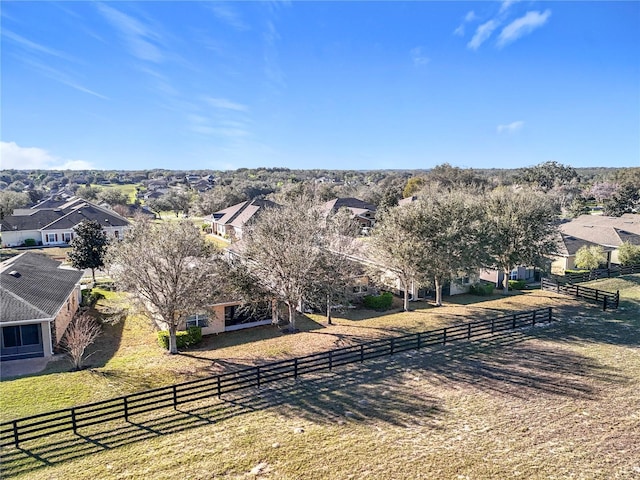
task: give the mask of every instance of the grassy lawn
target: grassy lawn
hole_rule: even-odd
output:
[[[102,185],[98,184],[94,184],[90,186],[103,190],[108,190],[113,189],[118,190],[124,194],[127,195],[129,203],[134,203],[136,199],[136,187],[138,187],[142,184],[124,184],[120,185],[118,184]]]
[[[67,262],[67,257],[66,253],[69,251],[69,247],[61,247],[55,246],[53,247],[49,247],[17,248],[6,248],[0,249],[0,259],[3,260],[7,259],[27,251],[44,254],[58,261]]]
[[[598,282],[597,288],[622,290],[622,310],[609,312],[549,292],[529,291],[505,297],[453,297],[442,309],[414,303],[415,311],[383,314],[358,310],[336,316],[334,326],[325,326],[323,317],[311,315],[300,320],[301,334],[283,336],[272,326],[209,337],[199,348],[172,357],[155,346],[155,334],[144,317],[120,313],[129,306],[122,294],[110,294],[96,309],[110,319],[92,359],[93,370],[64,372],[66,361],[54,362],[44,374],[1,382],[2,418],[6,419],[229,370],[239,366],[298,355],[383,336],[428,329],[471,319],[493,317],[505,311],[552,306],[559,322],[500,339],[445,347],[430,352],[410,353],[357,365],[248,393],[186,406],[184,411],[165,411],[163,417],[136,418],[134,424],[101,425],[101,432],[82,432],[87,438],[63,434],[57,443],[32,441],[23,446],[30,451],[3,450],[3,477],[32,478],[251,478],[295,479],[354,478],[633,478],[640,475],[640,415],[640,275]]]

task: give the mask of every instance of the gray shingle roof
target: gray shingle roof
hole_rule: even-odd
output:
[[[51,259],[45,255],[31,252],[27,252],[0,263],[0,323],[25,320],[53,318],[67,300],[82,276],[82,271],[72,269],[60,268],[61,262]]]

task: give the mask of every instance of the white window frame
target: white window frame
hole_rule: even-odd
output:
[[[203,328],[209,326],[209,314],[202,312],[194,314],[188,316],[186,322],[186,328],[190,327],[195,326]]]

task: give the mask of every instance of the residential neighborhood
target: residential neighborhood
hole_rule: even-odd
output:
[[[640,480],[640,2],[404,1],[133,1],[2,1],[0,33],[0,479],[15,480],[570,480]]]

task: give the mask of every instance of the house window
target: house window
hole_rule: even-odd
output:
[[[38,324],[32,324],[28,325],[16,326],[2,327],[2,346],[5,348],[17,347],[31,345],[38,345],[40,342],[40,330]]]
[[[58,242],[58,234],[56,233],[48,233],[50,234],[45,234],[45,239],[47,243],[54,243]]]
[[[510,276],[510,280],[518,280],[518,271],[519,270],[515,269],[511,271]]]
[[[72,236],[70,232],[66,232],[62,234],[63,236],[63,241],[66,243],[70,243],[72,239]]]
[[[119,239],[119,231],[116,230],[114,233],[114,237],[117,239]]]
[[[199,327],[209,327],[208,318],[208,314],[204,313],[196,313],[198,314],[191,315],[187,317],[186,326],[187,328],[196,326]]]
[[[352,292],[355,294],[366,293],[368,290],[368,286],[366,285],[356,285],[352,287]]]
[[[234,305],[225,307],[225,326],[227,327],[235,325],[255,322],[271,318],[271,306],[269,302],[259,302],[259,303],[247,305]]]

